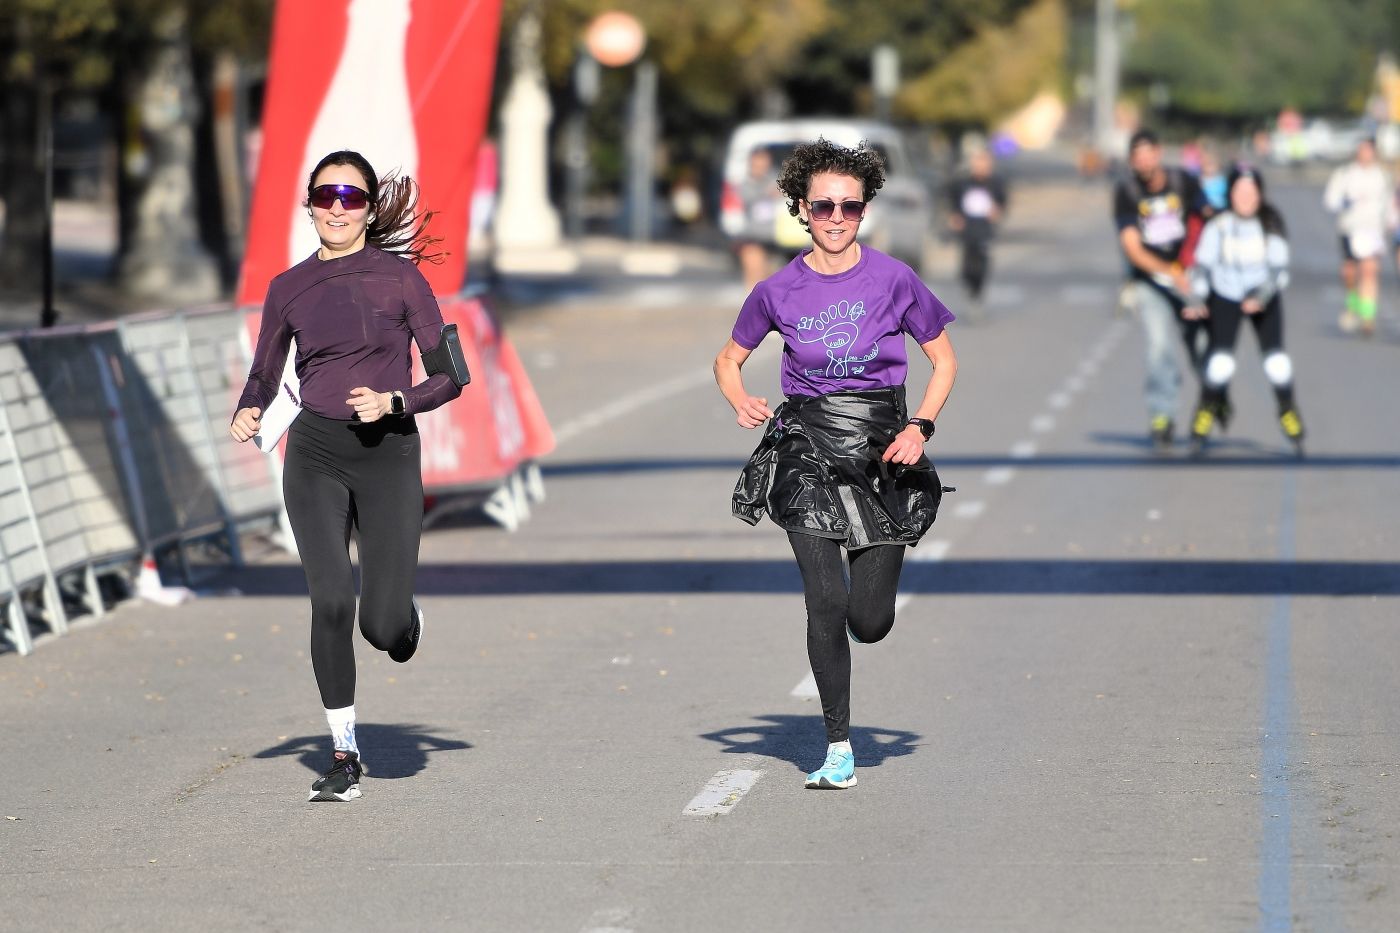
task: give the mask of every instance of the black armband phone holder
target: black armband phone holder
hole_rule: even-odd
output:
[[[425,372],[429,376],[445,372],[460,389],[470,383],[471,379],[462,348],[456,323],[443,326],[437,346],[432,350],[421,354]]]

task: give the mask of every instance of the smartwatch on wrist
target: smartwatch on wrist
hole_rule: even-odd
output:
[[[402,391],[394,390],[391,394],[391,413],[395,415],[401,415],[405,413],[405,400]]]
[[[913,425],[918,427],[925,441],[929,440],[935,433],[935,425],[932,420],[916,417],[908,419],[907,424]]]

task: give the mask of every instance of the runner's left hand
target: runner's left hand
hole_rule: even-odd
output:
[[[389,393],[378,393],[366,387],[358,387],[350,391],[350,397],[345,401],[355,412],[361,422],[373,422],[388,414],[391,409],[391,397]]]
[[[906,465],[913,465],[918,463],[923,454],[924,437],[921,430],[915,425],[909,425],[897,434],[894,441],[887,447],[882,456],[882,461]]]

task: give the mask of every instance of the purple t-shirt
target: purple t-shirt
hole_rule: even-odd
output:
[[[335,420],[350,420],[354,412],[345,402],[353,388],[363,385],[377,392],[403,390],[406,414],[425,413],[459,396],[461,391],[446,373],[437,373],[418,385],[412,385],[410,340],[424,353],[437,347],[444,321],[427,280],[411,261],[369,246],[347,256],[323,261],[316,253],[274,278],[265,297],[260,331],[248,381],[235,410],[255,406],[265,410],[278,392],[291,337],[297,340],[296,371],[301,382],[302,404],[315,413]]]
[[[736,343],[752,351],[770,331],[779,331],[785,343],[781,371],[781,388],[785,395],[815,396],[834,392],[876,389],[903,384],[908,370],[904,334],[909,333],[920,345],[938,337],[955,318],[910,267],[862,243],[860,257],[853,268],[832,276],[816,272],[806,264],[801,253],[777,273],[757,285],[744,303],[731,334]]]

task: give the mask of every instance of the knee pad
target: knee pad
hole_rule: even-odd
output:
[[[1263,368],[1267,378],[1271,384],[1277,387],[1287,386],[1291,383],[1293,374],[1291,360],[1287,353],[1280,350],[1267,355],[1263,361]]]
[[[1236,370],[1236,361],[1232,354],[1219,351],[1210,356],[1206,365],[1205,376],[1206,381],[1213,386],[1220,387],[1228,384]]]

